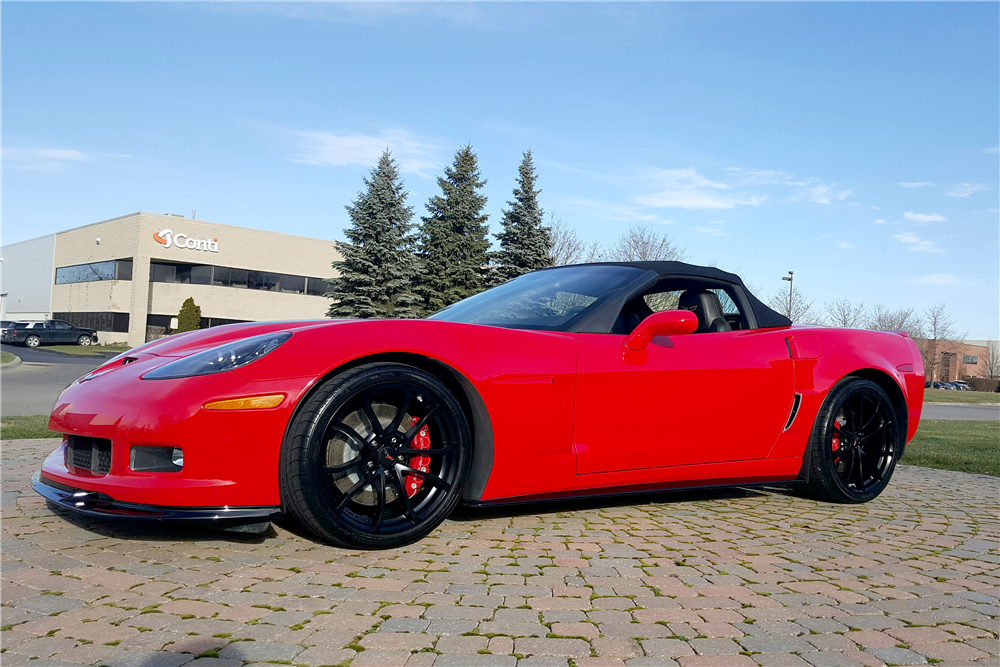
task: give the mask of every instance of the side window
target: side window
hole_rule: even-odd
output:
[[[67,330],[71,329],[71,325],[65,322],[56,320],[52,322],[52,328],[58,330]]]
[[[653,313],[667,310],[686,309],[696,313],[699,319],[699,326],[696,333],[711,333],[746,329],[748,318],[741,311],[734,298],[733,288],[720,283],[696,278],[668,278],[661,281],[625,305],[614,326],[613,333],[630,333],[646,317]]]

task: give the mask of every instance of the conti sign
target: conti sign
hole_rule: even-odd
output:
[[[168,248],[172,246],[183,249],[199,250],[211,252],[219,252],[218,245],[218,238],[210,239],[197,239],[189,237],[187,234],[181,233],[174,234],[171,229],[166,229],[153,234],[153,239],[158,243]]]

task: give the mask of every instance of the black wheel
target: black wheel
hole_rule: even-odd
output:
[[[392,548],[411,543],[427,535],[447,517],[459,501],[471,464],[471,432],[460,405],[444,384],[423,370],[399,364],[379,363],[357,367],[325,382],[306,402],[290,426],[282,449],[280,467],[282,492],[287,510],[301,525],[322,538],[342,546],[367,549]]]
[[[26,338],[24,343],[26,347],[33,348],[37,347],[41,344],[41,340],[39,336],[35,335],[31,335]]]
[[[77,343],[81,346],[90,346],[93,342],[91,337],[86,335],[81,335],[78,339]]]
[[[905,432],[901,430],[893,404],[883,389],[871,381],[855,377],[843,380],[831,390],[819,412],[812,433],[809,492],[817,498],[831,502],[848,503],[866,502],[878,496],[889,482],[904,444]]]

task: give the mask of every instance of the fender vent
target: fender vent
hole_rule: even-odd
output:
[[[801,395],[796,393],[794,397],[792,409],[785,426],[783,430],[786,431],[791,427],[794,421],[800,406],[801,399]]]
[[[96,475],[105,475],[109,473],[111,468],[111,440],[69,435],[65,455],[66,464],[70,471],[76,473],[83,471]]]

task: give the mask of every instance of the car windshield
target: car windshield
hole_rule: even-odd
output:
[[[543,270],[526,274],[490,290],[480,293],[450,306],[429,317],[434,320],[514,328],[562,331],[598,307],[621,288],[645,273],[642,269],[627,266],[591,265]]]

